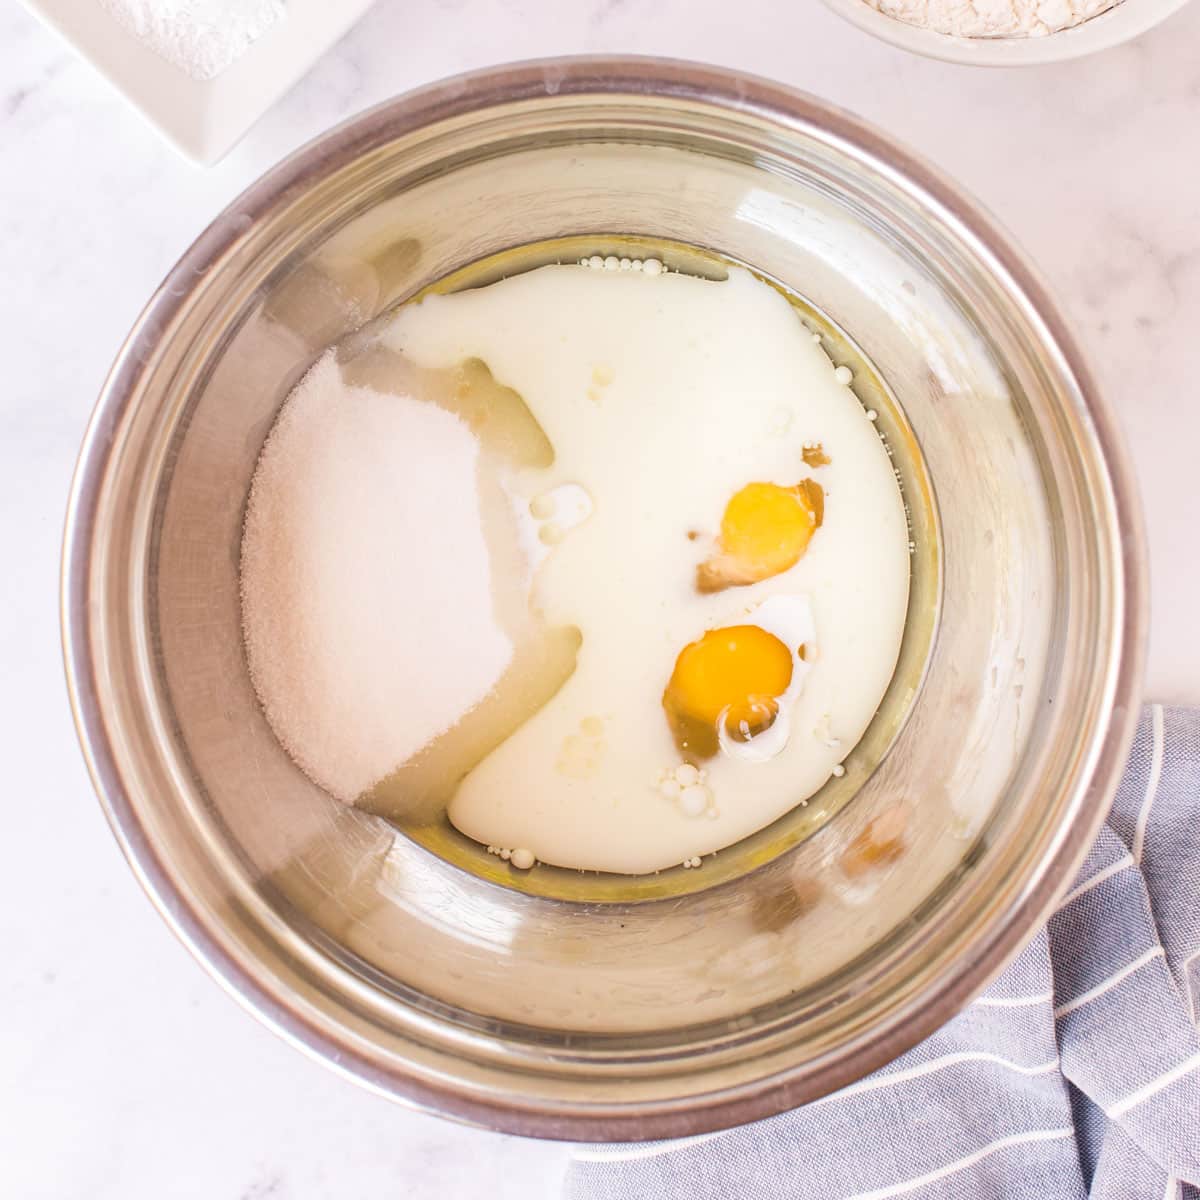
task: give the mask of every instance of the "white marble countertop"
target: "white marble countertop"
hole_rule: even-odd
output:
[[[17,1198],[304,1200],[380,1195],[537,1200],[557,1194],[565,1150],[458,1128],[366,1095],[285,1047],[224,996],[191,961],[145,901],[108,833],[76,748],[62,682],[56,599],[60,531],[69,477],[88,411],[116,349],[152,289],[193,236],[232,196],[278,158],[344,116],[411,86],[467,68],[519,57],[587,51],[649,52],[708,60],[775,77],[855,110],[908,142],[974,191],[1024,244],[1064,302],[1125,425],[1144,489],[1154,574],[1154,614],[1148,690],[1155,699],[1200,703],[1200,487],[1196,487],[1200,408],[1194,389],[1200,352],[1200,4],[1193,4],[1137,43],[1080,62],[1023,71],[968,69],[919,60],[866,39],[811,0],[578,0],[383,0],[218,167],[205,172],[179,161],[94,73],[18,7],[0,11],[0,314],[8,376],[0,398],[0,529],[4,550],[0,726],[9,794],[0,924],[7,965],[0,988],[0,1192]]]

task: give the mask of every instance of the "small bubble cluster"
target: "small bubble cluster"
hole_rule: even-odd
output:
[[[706,815],[712,820],[720,815],[713,805],[713,794],[707,783],[707,772],[689,763],[683,763],[674,768],[665,768],[660,772],[656,781],[657,789],[662,798],[673,801],[684,817],[695,818]]]
[[[702,859],[698,856],[694,856],[685,860],[682,864],[684,869],[698,869],[702,864]]]
[[[654,276],[663,274],[666,269],[663,263],[656,258],[634,259],[612,255],[604,256],[596,254],[579,258],[579,265],[595,270],[604,270],[613,271],[626,270],[639,271],[647,275]]]
[[[537,860],[532,851],[525,848],[519,848],[513,849],[500,847],[489,844],[486,848],[488,853],[508,862],[515,868],[522,870],[529,870],[535,865]]]
[[[540,542],[548,548],[558,544],[576,527],[590,517],[593,507],[591,497],[583,487],[573,482],[556,486],[532,498],[528,504],[528,511],[533,520],[538,523],[537,536]]]

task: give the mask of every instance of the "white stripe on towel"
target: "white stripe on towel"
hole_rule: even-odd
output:
[[[980,996],[974,1001],[974,1005],[990,1007],[1017,1007],[1049,1002],[1053,1000],[1053,991],[1047,991],[1042,993],[1012,997],[996,997]]]
[[[1072,1011],[1090,1002],[1113,988],[1145,965],[1164,954],[1163,947],[1159,945],[1152,948],[1091,989],[1055,1008],[1054,1014],[1056,1018]]]
[[[962,1062],[993,1062],[1006,1068],[1027,1076],[1033,1076],[1050,1073],[1059,1067],[1059,1058],[1032,1066],[1026,1066],[984,1051],[963,1051],[949,1054],[914,1067],[886,1074],[873,1076],[812,1102],[817,1105],[833,1100],[839,1100],[856,1093],[874,1090],[896,1083],[913,1079]]]
[[[1059,1066],[1059,1058],[1040,1064],[1026,1066],[984,1051],[967,1051],[949,1054],[911,1068],[886,1075],[872,1077],[811,1102],[814,1106],[832,1100],[840,1100],[854,1093],[873,1090],[895,1083],[907,1081],[962,1062],[992,1062],[1026,1076],[1037,1076],[1055,1071]],[[711,1133],[645,1146],[600,1146],[574,1152],[574,1160],[582,1162],[624,1162],[651,1158],[712,1140],[726,1131]]]
[[[1134,857],[1127,852],[1120,859],[1098,872],[1083,883],[1070,890],[1061,900],[1056,911],[1064,908],[1080,896],[1116,874],[1135,865]]]
[[[1120,1117],[1139,1104],[1150,1098],[1200,1066],[1200,1053],[1197,1053],[1128,1096],[1105,1109],[1106,1114],[1113,1119]]]
[[[1075,1130],[1073,1126],[1063,1128],[1038,1130],[1022,1134],[1014,1135],[993,1142],[974,1153],[927,1174],[886,1188],[855,1194],[850,1200],[881,1200],[910,1191],[974,1165],[995,1152],[1016,1145],[1075,1137]]]
[[[1164,722],[1162,704],[1154,704],[1152,709],[1153,744],[1149,776],[1145,796],[1137,819],[1132,848],[1132,854],[1135,861],[1140,864],[1142,858],[1146,831],[1150,812],[1157,793],[1162,769],[1164,750]]]

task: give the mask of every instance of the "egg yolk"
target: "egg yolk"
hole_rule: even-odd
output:
[[[661,700],[679,751],[701,758],[713,757],[719,749],[718,730],[723,723],[728,734],[745,739],[770,726],[778,712],[778,699],[790,685],[793,667],[792,654],[781,640],[756,625],[741,625],[712,630],[682,649]]]
[[[807,479],[792,487],[756,482],[745,485],[727,503],[720,527],[719,552],[697,567],[697,588],[703,592],[711,592],[764,580],[790,569],[804,554],[815,531],[822,523],[824,512],[824,491],[814,480]]]

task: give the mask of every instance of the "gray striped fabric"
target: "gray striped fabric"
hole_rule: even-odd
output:
[[[1075,885],[1042,931],[984,995],[927,1041],[855,1086],[782,1116],[709,1137],[636,1146],[580,1147],[568,1172],[566,1190],[571,1200],[714,1198],[721,1200],[837,1200],[1026,1198],[1030,1200],[1200,1200],[1200,1127],[1200,1038],[1195,1027],[1200,994],[1200,710],[1153,707],[1144,712],[1114,808]]]

